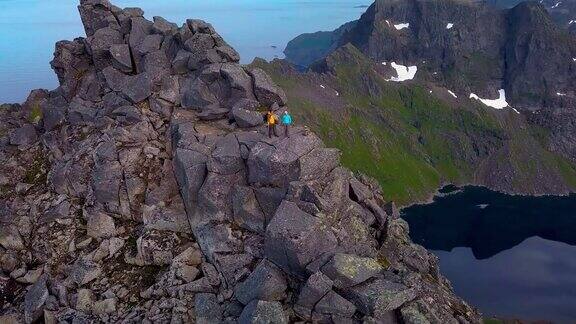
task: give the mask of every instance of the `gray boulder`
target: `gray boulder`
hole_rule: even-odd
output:
[[[208,121],[216,120],[225,118],[229,113],[230,111],[229,109],[217,106],[209,106],[202,109],[202,112],[198,114],[199,119],[203,120]]]
[[[191,213],[194,209],[194,204],[197,200],[197,195],[206,177],[207,173],[206,163],[208,159],[207,155],[191,150],[178,148],[175,152],[174,161],[174,171],[184,202],[189,213]]]
[[[332,280],[319,271],[310,276],[301,290],[296,304],[301,306],[307,309],[312,310],[317,303],[330,291],[331,291],[333,283]]]
[[[373,198],[373,194],[371,190],[357,179],[353,177],[350,181],[351,196],[355,202],[361,203],[369,199]]]
[[[163,39],[163,35],[153,34],[152,35],[148,35],[143,38],[142,42],[139,46],[138,49],[138,53],[141,55],[145,55],[159,50]]]
[[[101,269],[99,265],[91,261],[80,259],[73,265],[72,271],[70,275],[70,279],[79,286],[82,286],[94,280],[99,277],[101,273]]]
[[[320,179],[324,177],[334,169],[340,165],[340,150],[329,148],[317,148],[301,158],[300,165],[301,179],[305,181],[316,179]]]
[[[95,238],[106,238],[114,236],[116,233],[115,223],[113,218],[102,212],[97,211],[88,215],[87,230],[88,236]]]
[[[323,255],[330,254],[337,246],[337,242],[335,237],[331,231],[327,230],[327,225],[323,224],[321,220],[304,212],[293,202],[283,201],[276,212],[275,216],[268,225],[266,230],[264,252],[266,257],[287,272],[300,277],[306,277],[306,266]]]
[[[168,34],[178,29],[177,25],[168,21],[162,17],[156,16],[153,17],[154,23],[152,27],[154,32],[160,34]]]
[[[19,232],[17,227],[11,225],[3,224],[0,227],[0,245],[6,249],[13,250],[24,250],[25,248],[24,241],[22,237]]]
[[[287,318],[282,308],[282,304],[278,302],[274,302],[258,300],[253,300],[243,310],[238,320],[238,324],[287,324],[288,322]]]
[[[350,302],[335,292],[330,290],[316,305],[313,312],[324,315],[338,316],[346,318],[351,318],[356,311],[356,307]]]
[[[61,125],[64,120],[66,116],[66,107],[60,106],[50,105],[52,104],[42,105],[42,119],[45,131],[50,131]]]
[[[103,69],[102,72],[103,75],[109,88],[113,90],[118,92],[122,91],[122,88],[125,82],[127,75],[121,72],[115,68],[111,66],[110,66]]]
[[[80,16],[87,36],[92,36],[96,30],[107,27],[119,29],[120,27],[111,10],[112,6],[108,1],[81,1],[79,8]]]
[[[252,188],[244,186],[236,186],[233,191],[232,196],[232,202],[234,218],[235,222],[241,227],[254,232],[263,234],[265,229],[266,221],[265,215],[260,208],[254,192]]]
[[[417,294],[415,288],[409,288],[402,284],[384,279],[378,279],[373,281],[369,281],[354,287],[347,289],[345,296],[355,304],[362,313],[378,318],[385,318],[389,312],[398,308],[405,303],[416,298]]]
[[[154,84],[159,84],[163,78],[169,76],[171,70],[171,65],[170,61],[163,50],[157,50],[144,55],[143,68],[147,73]]]
[[[135,76],[127,76],[123,85],[121,89],[122,93],[128,97],[133,103],[138,103],[143,101],[148,98],[151,94],[152,78],[148,73],[141,73]]]
[[[211,35],[203,33],[196,33],[184,43],[184,48],[190,52],[196,55],[200,55],[213,48],[215,44],[214,40]]]
[[[35,127],[31,124],[26,124],[16,129],[10,133],[10,144],[15,145],[27,145],[31,144],[36,141],[38,137]]]
[[[219,304],[216,295],[209,293],[200,293],[195,296],[195,303],[196,323],[201,324],[207,324],[220,322],[222,319],[223,312],[222,308]]]
[[[92,180],[92,186],[96,200],[103,204],[114,205],[118,204],[120,187],[123,177],[123,172],[121,164],[117,161],[113,161],[105,164],[97,165],[93,171]]]
[[[287,104],[287,98],[284,92],[281,88],[274,84],[272,80],[266,73],[266,72],[259,68],[252,68],[249,72],[253,79],[254,91],[259,102],[268,107],[275,103],[283,106]]]
[[[359,284],[379,274],[383,269],[381,265],[374,259],[370,258],[361,257],[349,254],[337,253],[332,258],[327,264],[322,267],[321,271],[334,281],[334,286],[341,289],[348,288]]]
[[[198,109],[212,105],[218,105],[218,99],[215,94],[211,91],[206,83],[199,78],[191,78],[189,77],[184,79],[180,83],[181,103],[183,108],[192,109]]]
[[[180,91],[179,80],[177,76],[170,75],[172,76],[166,76],[162,78],[161,85],[161,89],[159,93],[159,97],[164,100],[177,105],[180,101]]]
[[[204,254],[210,262],[215,262],[214,259],[217,254],[226,254],[239,253],[240,251],[239,243],[232,235],[232,231],[230,226],[226,224],[219,224],[207,222],[193,226],[193,232]]]
[[[129,105],[128,106],[124,106],[117,108],[112,111],[112,115],[119,121],[124,124],[134,124],[142,121],[142,116],[138,108],[133,106]]]
[[[123,72],[128,73],[132,72],[134,68],[132,62],[129,45],[125,44],[116,44],[111,46],[110,47],[110,53],[113,59],[112,63],[115,68]]]
[[[188,19],[187,18],[186,23],[188,27],[192,32],[193,33],[215,34],[216,32],[212,25],[202,20],[196,19]]]
[[[43,314],[45,303],[49,296],[47,285],[47,276],[43,275],[27,292],[24,299],[24,315],[25,323],[29,324],[34,322],[39,319]]]
[[[138,70],[140,66],[141,56],[139,50],[142,43],[146,36],[152,33],[152,29],[153,23],[149,21],[142,17],[134,17],[130,19],[131,28],[128,41],[134,55],[135,62]],[[137,71],[140,72],[140,70]]]
[[[287,283],[282,272],[273,264],[270,261],[263,259],[245,281],[238,284],[235,289],[234,294],[237,299],[245,305],[249,303],[253,300],[257,300],[274,301],[283,300],[286,296]]]
[[[234,174],[244,169],[244,161],[241,156],[239,143],[235,135],[236,134],[230,134],[220,138],[216,143],[216,146],[207,164],[208,171],[224,175]]]
[[[219,55],[221,57],[227,62],[231,62],[238,63],[240,60],[240,56],[238,52],[233,48],[232,47],[227,45],[222,45],[224,46],[219,46],[215,48],[215,49]]]
[[[189,71],[188,67],[188,63],[192,54],[189,52],[185,50],[179,50],[176,55],[172,60],[171,64],[173,69],[175,73],[182,74],[186,73]]]
[[[113,29],[109,27],[105,27],[97,30],[93,36],[87,38],[86,42],[88,46],[89,50],[92,55],[93,61],[96,68],[101,69],[111,64],[116,59],[112,57],[110,49],[112,45],[119,44],[123,44],[123,38],[121,33],[117,30]]]
[[[232,110],[232,116],[238,126],[242,128],[249,128],[258,126],[265,123],[264,121],[262,113],[245,109],[244,108],[234,107]]]
[[[276,212],[277,209],[280,205],[286,196],[287,191],[285,188],[263,187],[255,188],[254,190],[258,204],[261,208],[266,218],[266,225],[270,221]]]
[[[220,69],[220,72],[223,78],[230,87],[230,97],[229,101],[235,103],[242,98],[246,98],[250,100],[255,100],[254,94],[252,80],[251,78],[240,65],[233,63],[223,63]]]
[[[284,138],[276,142],[272,145],[266,142],[259,142],[252,148],[247,163],[249,171],[248,177],[249,183],[254,184],[269,185],[279,187],[287,187],[290,182],[300,180],[302,174],[302,170],[300,158],[322,145],[321,139],[314,135],[306,135],[298,133],[288,138]]]
[[[201,221],[210,220],[227,220],[231,219],[232,213],[232,190],[235,185],[241,185],[245,184],[245,179],[244,172],[240,172],[233,174],[220,174],[212,172],[209,172],[203,185],[198,193],[198,200],[201,213],[199,217]]]

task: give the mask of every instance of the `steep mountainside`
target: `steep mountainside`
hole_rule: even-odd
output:
[[[557,105],[561,93],[571,96],[576,83],[576,39],[563,30],[555,26],[543,6],[533,2],[525,2],[508,11],[495,9],[472,1],[439,0],[435,1],[410,0],[406,1],[378,0],[364,14],[353,29],[343,35],[340,45],[351,43],[376,62],[396,62],[404,65],[417,66],[421,73],[420,78],[426,78],[460,93],[475,93],[483,97],[496,97],[498,88],[506,90],[508,102],[516,108],[534,109]],[[407,24],[405,28],[398,28],[403,24]]]
[[[470,182],[513,193],[538,194],[566,193],[575,189],[574,173],[576,161],[576,97],[574,91],[576,84],[576,38],[554,24],[544,5],[533,2],[524,2],[506,11],[476,1],[447,0],[377,0],[340,39],[338,48],[312,65],[307,73],[299,75],[280,62],[265,67],[287,91],[290,99],[308,102],[329,119],[316,120],[316,126],[333,129],[324,133],[324,139],[330,141],[338,129],[343,139],[332,143],[344,150],[344,162],[353,168],[365,170],[380,181],[387,193],[406,203],[424,197],[442,182]],[[333,114],[333,106],[342,107],[354,118],[364,118],[358,125],[374,124],[375,136],[365,136],[353,146],[345,135],[350,125],[344,114]],[[391,175],[387,170],[400,161],[404,165],[418,165],[408,176]],[[364,162],[346,160],[346,149],[352,157],[365,155]],[[321,93],[339,93],[328,98]],[[408,163],[406,159],[417,160],[420,164]],[[473,119],[463,118],[462,114],[470,115]],[[468,121],[474,125],[472,133]],[[328,81],[332,90],[326,90]]]
[[[287,60],[293,64],[302,68],[306,68],[316,61],[321,59],[337,48],[340,39],[343,34],[355,26],[356,20],[345,24],[333,31],[321,31],[313,33],[307,33],[300,35],[289,42],[284,51]]]
[[[399,83],[386,81],[388,70],[370,60],[350,44],[337,50],[326,59],[323,73],[312,72],[300,73],[290,67],[287,62],[277,60],[272,63],[257,61],[253,64],[266,70],[286,91],[295,115],[313,128],[328,143],[341,149],[343,164],[374,177],[382,184],[385,194],[404,204],[425,199],[443,183],[476,183],[506,192],[527,194],[566,193],[576,189],[576,169],[573,163],[547,148],[552,135],[543,128],[527,122],[525,117],[511,109],[497,110],[465,97],[454,98],[447,90],[430,82],[418,81]]]
[[[193,323],[286,323],[290,322],[345,323],[479,323],[480,315],[453,293],[449,282],[440,275],[435,256],[409,241],[407,224],[398,217],[398,210],[373,179],[340,166],[340,151],[325,147],[321,139],[307,128],[295,127],[290,138],[267,138],[260,109],[286,109],[287,97],[262,69],[238,65],[239,56],[205,21],[189,20],[180,27],[159,17],[148,22],[139,8],[120,9],[103,0],[81,0],[79,8],[87,37],[57,43],[52,65],[61,83],[56,91],[34,90],[24,104],[0,106],[0,323],[124,322]],[[412,170],[398,169],[399,174]]]
[[[576,0],[540,0],[539,2],[545,7],[552,17],[556,24],[562,28],[568,29],[571,33],[576,33]],[[499,8],[511,8],[526,0],[487,0],[488,3]]]
[[[337,48],[338,41],[344,31],[347,31],[351,23],[355,25],[356,21],[354,21],[343,25],[334,31],[326,32],[307,33],[300,35],[290,42],[285,49],[286,59],[295,65],[307,67],[317,60],[321,59],[320,54],[324,52],[324,56],[328,53]],[[573,33],[576,33],[576,0],[557,1],[555,0],[538,1],[547,11],[551,16],[556,25]],[[510,9],[526,0],[489,0],[485,2],[495,9]],[[477,1],[476,6],[481,5],[481,1]],[[471,2],[467,5],[473,5]],[[488,22],[493,18],[489,18]]]

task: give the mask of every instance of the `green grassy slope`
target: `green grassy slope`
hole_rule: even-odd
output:
[[[387,82],[374,68],[373,64],[352,46],[346,46],[332,54],[326,61],[330,74],[320,75],[315,73],[299,74],[287,71],[282,62],[267,63],[259,60],[252,63],[266,70],[287,93],[292,111],[299,123],[308,125],[322,137],[327,145],[342,149],[342,163],[353,170],[362,172],[377,179],[381,184],[386,196],[402,205],[425,199],[443,183],[483,183],[483,179],[477,179],[478,169],[487,159],[511,161],[511,170],[517,180],[513,185],[520,188],[527,183],[534,168],[530,169],[529,165],[536,165],[539,172],[553,172],[565,180],[566,186],[576,187],[576,172],[572,164],[544,149],[541,144],[547,138],[544,131],[530,129],[520,116],[509,109],[497,111],[466,100],[466,104],[450,101],[435,93],[429,93],[429,85],[416,83],[402,84]],[[332,89],[338,89],[339,97],[322,90],[310,91],[321,82]]]

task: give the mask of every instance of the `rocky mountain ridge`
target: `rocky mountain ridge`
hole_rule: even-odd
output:
[[[436,257],[409,241],[407,226],[375,181],[339,166],[340,151],[325,147],[322,141],[306,128],[297,127],[290,138],[266,138],[260,108],[282,109],[287,103],[286,95],[261,68],[238,65],[239,55],[205,21],[189,20],[180,27],[159,17],[149,22],[138,8],[121,9],[104,0],[81,0],[79,8],[87,37],[57,43],[53,65],[61,86],[54,91],[34,90],[23,105],[6,105],[0,109],[0,221],[0,323],[64,322],[255,323],[319,322],[324,323],[480,323],[480,315],[453,293],[448,281],[439,274]]]
[[[284,52],[288,61],[298,66],[307,67],[327,54],[338,47],[340,38],[342,37],[343,31],[348,31],[350,26],[355,25],[357,21],[351,21],[332,31],[326,31],[310,33],[306,33],[299,35],[288,43]],[[573,33],[576,31],[576,1],[572,0],[564,1],[548,0],[538,1],[544,7],[558,27],[565,29]],[[469,5],[481,6],[486,4],[496,9],[510,9],[523,2],[529,2],[524,0],[513,0],[509,1],[491,0],[483,1],[468,2]]]

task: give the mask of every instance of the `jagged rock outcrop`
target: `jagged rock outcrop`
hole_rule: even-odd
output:
[[[303,128],[295,128],[290,138],[267,138],[261,123],[252,118],[261,107],[287,105],[285,93],[261,70],[238,65],[238,54],[205,22],[189,19],[181,28],[159,17],[148,22],[139,8],[119,9],[105,0],[81,0],[79,8],[87,37],[57,43],[53,65],[61,83],[59,89],[31,97],[28,104],[41,107],[42,118],[31,121],[19,105],[1,109],[0,170],[0,321],[31,323],[38,319],[48,322],[122,322],[277,323],[301,321],[326,322],[400,322],[465,323],[481,321],[477,312],[453,294],[449,283],[438,273],[437,258],[409,241],[407,225],[387,203],[377,185],[339,166],[339,151],[327,148],[316,135]]]

